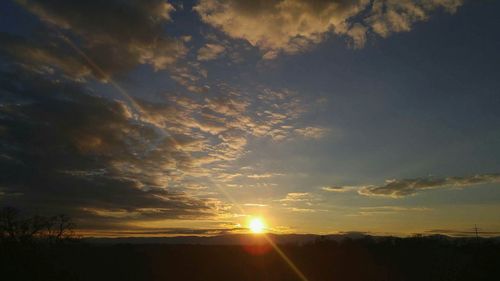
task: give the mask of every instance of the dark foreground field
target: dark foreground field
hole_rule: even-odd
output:
[[[161,280],[253,280],[300,280],[278,254],[273,250],[264,246],[255,247],[235,245],[178,245],[156,244],[95,244],[73,241],[74,242],[43,243],[39,242],[21,243],[3,243],[0,247],[0,280],[48,280],[93,280],[142,280],[146,281]],[[296,264],[310,280],[416,280],[420,281],[443,280],[462,280],[467,281],[492,280],[500,280],[500,244],[498,240],[486,239],[479,241],[471,239],[424,238],[368,238],[337,241],[320,239],[303,245],[289,244],[279,246]]]

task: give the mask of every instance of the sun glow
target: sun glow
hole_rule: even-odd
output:
[[[248,226],[251,232],[256,234],[261,233],[263,233],[265,230],[266,226],[264,222],[261,218],[254,218],[252,219],[251,219]]]

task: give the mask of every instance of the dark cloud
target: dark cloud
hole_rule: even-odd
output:
[[[65,1],[45,0],[39,1],[19,0],[15,1],[38,17],[45,25],[36,43],[26,41],[21,43],[11,44],[9,52],[17,54],[27,52],[26,59],[31,63],[58,67],[71,75],[84,76],[92,73],[95,77],[104,80],[117,73],[121,73],[130,69],[139,64],[150,64],[155,70],[163,69],[172,64],[180,57],[184,56],[187,51],[183,40],[172,38],[166,35],[165,26],[170,20],[170,14],[174,9],[172,5],[165,1],[159,0],[133,1]],[[60,56],[60,52],[72,54],[65,56]]]
[[[167,188],[176,167],[188,166],[189,157],[185,156],[171,139],[164,137],[154,128],[133,118],[126,104],[90,95],[78,84],[47,79],[33,73],[13,70],[3,72],[0,79],[0,192],[0,201],[5,205],[12,205],[44,213],[62,212],[81,218],[87,218],[89,223],[90,218],[160,219],[171,218],[195,218],[211,216],[216,213],[217,202],[197,199]]]
[[[272,132],[281,127],[280,135],[291,135],[295,126],[279,117],[288,112],[295,115],[297,101],[289,98],[289,93],[272,92],[280,99],[267,102],[257,96],[261,108],[254,113],[247,110],[256,101],[243,96],[235,90],[217,93],[221,95],[189,96],[170,95],[162,104],[135,99],[134,106],[126,102],[100,97],[99,93],[85,88],[86,84],[62,79],[58,76],[34,71],[16,63],[9,63],[4,67],[0,81],[1,96],[0,105],[0,199],[3,203],[46,213],[63,212],[81,219],[80,225],[87,227],[90,221],[94,227],[101,225],[114,228],[123,223],[138,220],[185,219],[222,215],[230,211],[229,206],[211,197],[211,192],[189,188],[193,186],[209,186],[229,182],[240,176],[230,163],[244,155],[249,138],[273,136]],[[249,174],[248,178],[258,176]]]
[[[372,196],[402,197],[415,194],[421,191],[449,187],[465,187],[473,185],[492,183],[500,182],[500,174],[481,174],[465,177],[457,177],[437,178],[433,177],[409,179],[397,179],[387,180],[385,184],[380,186],[371,185],[362,187],[358,192],[363,195]]]
[[[341,186],[337,186],[333,185],[331,186],[325,186],[320,188],[324,191],[333,192],[346,192],[350,190],[351,189]]]
[[[26,68],[36,72],[48,74],[53,74],[56,69],[61,70],[65,76],[75,79],[79,79],[89,75],[92,71],[90,67],[76,54],[72,50],[68,50],[67,46],[61,46],[62,42],[56,38],[51,33],[45,34],[46,38],[39,40],[30,40],[14,35],[6,33],[0,33],[0,53],[13,59],[19,64]],[[50,45],[47,41],[47,37],[52,39]]]
[[[231,228],[198,228],[200,229],[192,228],[169,228],[153,229],[125,230],[105,231],[91,232],[89,236],[100,236],[121,237],[132,236],[130,237],[153,236],[160,236],[183,235],[218,235],[231,234],[247,230],[246,228],[236,227]]]

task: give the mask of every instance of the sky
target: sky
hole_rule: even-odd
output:
[[[500,33],[500,2],[455,0],[313,0],[291,0],[105,1],[8,0],[0,3],[0,206],[13,206],[28,213],[47,214],[65,213],[73,218],[81,236],[165,236],[190,234],[209,235],[246,232],[249,219],[261,216],[268,232],[321,234],[359,232],[382,235],[443,234],[460,236],[471,234],[476,224],[484,236],[500,234]]]

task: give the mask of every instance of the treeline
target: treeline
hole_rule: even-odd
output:
[[[78,239],[71,239],[73,224],[67,216],[56,215],[48,217],[36,216],[24,216],[14,209],[9,208],[1,210],[0,225],[1,232],[0,249],[0,280],[21,281],[171,281],[289,281],[300,280],[294,272],[278,253],[271,248],[264,250],[250,246],[227,245],[105,244],[86,243]],[[321,239],[305,244],[279,244],[280,249],[307,277],[309,281],[326,281],[331,280],[356,281],[500,281],[500,241],[496,239],[453,239],[445,236],[400,238],[394,237],[367,237],[357,239],[347,239],[339,240]]]
[[[10,256],[0,256],[0,270],[7,278],[1,280],[58,281],[68,280],[91,281],[172,281],[291,281],[300,280],[278,253],[273,250],[267,251],[254,251],[246,247],[234,245],[213,245],[117,244],[55,243],[45,247],[40,244],[11,252]],[[346,281],[500,281],[500,244],[494,240],[484,239],[479,243],[474,239],[436,239],[429,237],[375,239],[369,237],[361,239],[336,241],[332,240],[319,240],[312,243],[302,245],[290,244],[280,245],[281,250],[288,256],[310,281],[341,280]]]
[[[74,224],[69,216],[61,214],[50,216],[33,215],[31,216],[23,215],[20,210],[12,207],[5,207],[0,210],[0,240],[2,243],[43,241],[54,242],[66,240],[72,238],[74,233],[73,230]]]

